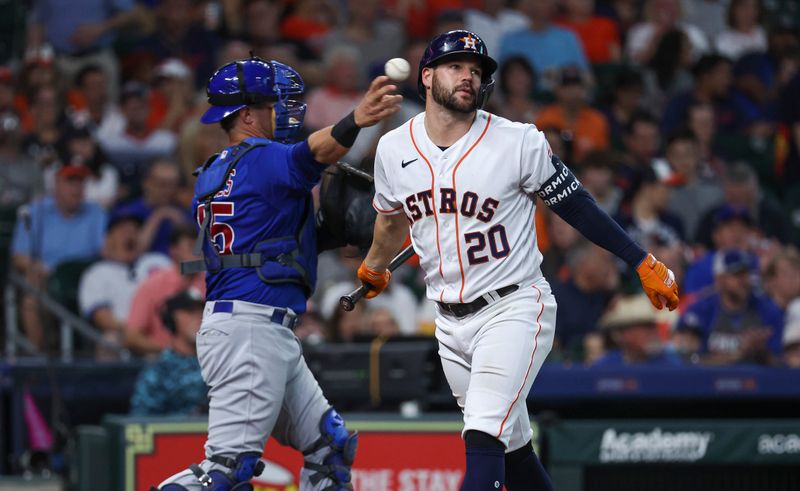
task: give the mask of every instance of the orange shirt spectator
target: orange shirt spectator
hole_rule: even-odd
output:
[[[571,132],[573,139],[573,156],[575,161],[580,162],[591,150],[604,150],[609,148],[609,130],[606,120],[600,112],[588,106],[581,107],[571,122],[567,120],[567,117],[563,108],[556,104],[552,104],[545,107],[540,113],[536,121],[537,127],[556,127]]]
[[[561,19],[558,24],[575,32],[580,40],[586,55],[592,64],[609,63],[619,61],[621,52],[619,32],[614,22],[607,18],[598,16],[593,16],[581,21],[577,21],[570,18]]]

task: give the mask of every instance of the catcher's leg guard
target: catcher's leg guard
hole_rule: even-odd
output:
[[[323,414],[319,426],[321,436],[310,448],[303,452],[305,457],[303,470],[301,474],[303,483],[309,482],[312,490],[327,491],[344,491],[353,489],[351,482],[351,469],[357,448],[358,438],[357,433],[351,434],[347,431],[344,421],[334,408],[330,408]],[[306,488],[301,487],[301,491],[306,491]]]
[[[216,467],[206,472],[199,465],[193,464],[188,468],[195,476],[201,485],[203,490],[214,491],[253,491],[253,487],[249,481],[254,476],[260,475],[264,468],[264,464],[260,460],[260,454],[254,453],[242,453],[235,459],[215,455],[209,458],[209,461],[230,470],[229,472],[224,472]],[[182,484],[170,483],[161,487],[159,491],[189,491]]]

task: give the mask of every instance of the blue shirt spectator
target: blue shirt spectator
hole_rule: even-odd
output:
[[[196,354],[196,338],[202,319],[204,302],[199,292],[189,289],[180,292],[166,300],[163,313],[163,320],[166,328],[171,334],[171,347],[163,350],[158,360],[144,369],[139,375],[131,401],[131,415],[186,415],[206,412],[208,404],[208,389],[203,379],[200,366]]]
[[[743,361],[766,362],[769,353],[776,355],[780,353],[783,328],[783,313],[769,298],[753,291],[750,266],[750,257],[745,251],[730,250],[715,254],[713,268],[715,275],[716,291],[700,298],[697,302],[689,306],[679,322],[678,330],[693,330],[699,334],[701,353],[709,356],[710,360],[717,363]]]
[[[175,225],[192,223],[193,219],[189,211],[179,206],[176,200],[180,184],[180,171],[174,162],[162,159],[153,163],[148,170],[142,184],[143,196],[117,206],[112,211],[116,214],[134,216],[144,223],[139,238],[139,248],[141,252],[148,251],[168,254],[170,237]]]
[[[656,311],[647,296],[640,294],[619,298],[600,320],[600,327],[605,334],[607,340],[615,347],[595,361],[591,366],[600,367],[619,367],[627,365],[672,366],[681,364],[680,359],[673,353],[665,350],[658,336]]]
[[[161,353],[157,361],[143,369],[138,378],[132,395],[130,413],[134,415],[187,415],[201,413],[207,404],[207,387],[202,379],[201,370],[196,356],[178,354],[170,348],[166,348]]]
[[[566,29],[550,25],[541,30],[528,29],[508,34],[501,39],[501,47],[498,60],[501,64],[507,59],[513,56],[520,56],[526,59],[539,75],[539,87],[553,89],[555,77],[561,68],[568,66],[577,66],[585,70],[590,70],[589,65],[580,42],[574,33]]]
[[[43,198],[31,204],[29,216],[24,215],[17,221],[12,244],[13,255],[39,261],[50,271],[61,262],[72,259],[86,258],[98,255],[104,240],[107,218],[106,213],[98,204],[83,202],[84,174],[89,170],[83,167],[67,166],[59,170],[55,181],[54,195]]]
[[[112,43],[113,39],[109,23],[118,14],[132,11],[135,5],[134,0],[35,0],[31,16],[34,25],[44,29],[44,37],[53,47],[58,54],[75,55],[85,51],[94,51],[108,46]],[[91,35],[82,35],[86,40],[84,45],[76,45],[75,37],[80,27],[87,32],[92,31]]]

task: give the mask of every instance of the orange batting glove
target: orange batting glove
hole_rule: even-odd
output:
[[[656,259],[652,254],[648,254],[642,262],[637,268],[637,272],[640,278],[644,291],[654,306],[658,309],[663,309],[662,299],[666,301],[666,305],[671,311],[677,308],[679,302],[678,291],[678,286],[675,280],[674,273],[670,270],[661,262]]]
[[[376,271],[370,268],[362,261],[357,272],[358,279],[363,283],[371,287],[364,296],[365,298],[370,299],[375,297],[383,291],[387,286],[391,277],[391,273],[388,269],[383,272]]]

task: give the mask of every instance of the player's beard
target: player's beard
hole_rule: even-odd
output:
[[[431,90],[434,101],[445,108],[452,111],[465,114],[472,113],[476,108],[476,96],[473,92],[471,100],[462,100],[455,95],[460,86],[458,86],[451,90],[447,89],[440,84],[434,71],[432,79],[432,85]]]

